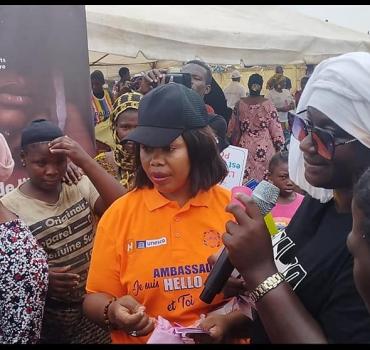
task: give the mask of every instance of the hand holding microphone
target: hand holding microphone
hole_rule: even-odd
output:
[[[205,286],[200,296],[201,300],[207,303],[211,303],[216,294],[220,292],[230,276],[235,266],[240,273],[244,276],[244,271],[253,272],[253,266],[258,265],[261,260],[263,264],[269,260],[269,267],[275,266],[273,260],[271,239],[269,234],[267,234],[267,228],[263,216],[270,212],[277,200],[279,193],[279,189],[275,186],[268,182],[262,181],[255,189],[252,194],[253,200],[244,194],[240,194],[236,198],[245,208],[238,204],[231,203],[226,209],[235,216],[237,223],[230,221],[226,224],[226,232],[223,238],[224,243],[227,249],[224,248],[216,263],[213,267],[205,283]]]

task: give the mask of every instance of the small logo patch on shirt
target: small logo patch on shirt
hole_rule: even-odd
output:
[[[168,244],[167,243],[167,238],[165,237],[161,237],[161,238],[149,240],[137,240],[136,243],[136,248],[139,249],[150,248],[159,246]]]
[[[128,240],[127,243],[127,252],[130,253],[133,251],[134,247],[134,241],[132,240]]]
[[[218,232],[214,230],[210,229],[210,230],[203,233],[203,244],[212,248],[219,247],[221,246],[222,239],[221,238],[221,234]]]

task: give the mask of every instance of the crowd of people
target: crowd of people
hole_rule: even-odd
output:
[[[292,96],[292,83],[279,65],[266,84],[267,96],[262,95],[264,81],[260,74],[249,75],[247,86],[242,86],[240,71],[231,72],[231,83],[222,91],[207,64],[198,60],[187,61],[179,72],[189,78],[190,86],[171,81],[171,71],[153,69],[132,78],[127,67],[119,69],[120,79],[110,92],[101,71],[91,72],[92,121],[97,141],[95,157],[52,121],[45,111],[30,123],[22,125],[17,144],[10,147],[0,132],[0,181],[6,181],[17,163],[28,179],[0,199],[0,343],[116,343],[133,344],[156,343],[370,343],[370,237],[370,128],[367,120],[370,115],[370,53],[354,52],[323,60],[310,75],[302,77],[299,90]],[[235,196],[244,207],[231,201],[231,191],[219,185],[229,172],[221,154],[230,145],[248,149],[248,157],[242,185],[247,187],[267,179],[281,191],[271,212],[278,232],[271,235],[255,201],[241,192]],[[224,245],[238,274],[230,277],[223,290],[208,305],[199,298],[207,278]],[[178,327],[196,328],[200,333],[176,334]]]

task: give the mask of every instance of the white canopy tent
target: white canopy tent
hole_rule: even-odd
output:
[[[211,64],[224,64],[239,65],[241,61],[246,65],[297,64],[316,64],[328,57],[352,51],[370,51],[370,36],[294,12],[276,5],[97,5],[86,5],[89,53],[90,66],[106,67],[107,77],[116,76],[118,68],[123,65],[128,66],[133,73],[149,68],[155,61],[158,67],[166,67],[179,64],[190,59],[199,58]]]

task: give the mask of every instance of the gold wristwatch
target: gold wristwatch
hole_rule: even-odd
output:
[[[255,303],[260,299],[269,291],[275,288],[281,283],[285,281],[285,279],[283,275],[279,272],[274,274],[266,279],[252,291],[250,292],[249,292],[248,296],[251,301]]]

